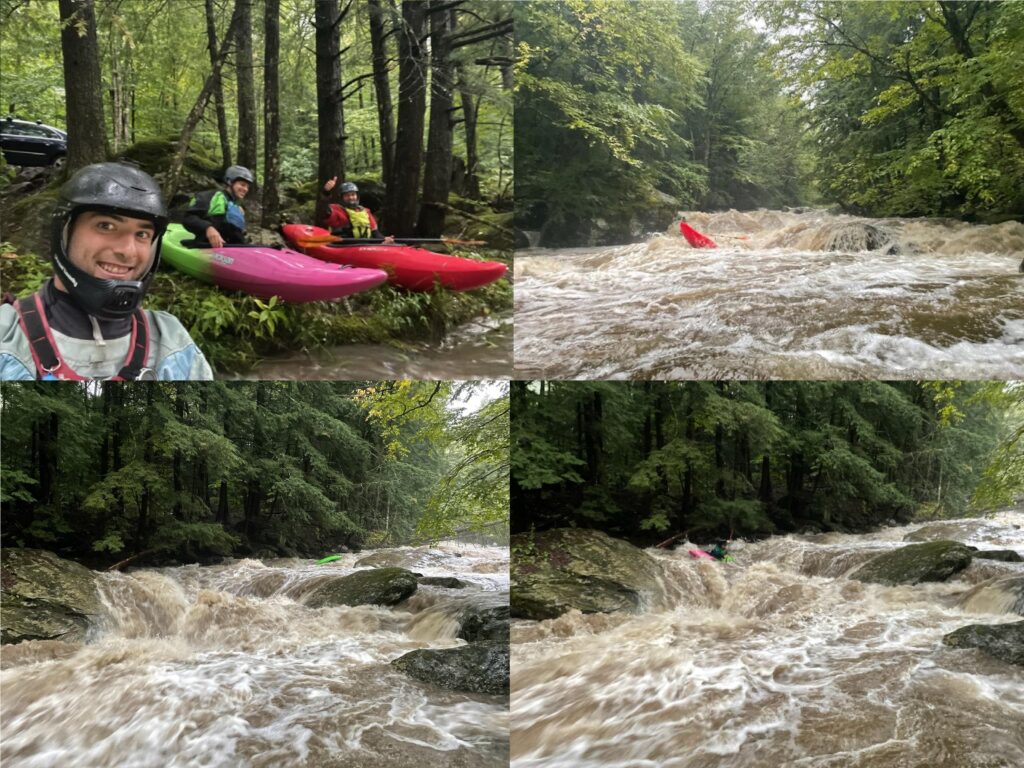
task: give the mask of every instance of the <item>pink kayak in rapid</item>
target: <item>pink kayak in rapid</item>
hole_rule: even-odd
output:
[[[696,558],[700,559],[701,558],[714,560],[715,559],[712,555],[705,551],[700,549],[689,549],[688,552],[690,556]]]
[[[195,248],[185,244],[195,236],[180,225],[171,224],[162,239],[161,254],[163,259],[179,270],[200,280],[263,298],[276,296],[285,301],[298,303],[340,298],[376,287],[387,281],[388,275],[384,270],[348,267],[325,262],[289,249],[267,246],[229,245],[219,248]]]

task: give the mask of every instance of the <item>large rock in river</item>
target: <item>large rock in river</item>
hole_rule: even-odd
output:
[[[980,550],[973,553],[975,558],[1001,561],[1006,562],[1021,562],[1022,558],[1018,552],[1014,550]]]
[[[0,614],[0,643],[16,643],[26,640],[50,640],[81,641],[102,610],[97,590],[97,574],[80,564],[63,559],[48,551],[35,549],[5,548],[0,552],[3,567],[0,576],[2,610]]]
[[[391,662],[394,666],[421,681],[435,684],[448,689],[477,693],[496,694],[509,694],[509,645],[505,643],[474,643],[465,646],[439,650],[423,649],[412,651]]]
[[[325,583],[315,589],[306,600],[306,605],[315,608],[338,605],[394,605],[406,599],[416,591],[418,584],[416,574],[405,569],[391,567],[360,571]]]
[[[972,647],[977,648],[987,654],[1006,662],[1024,666],[1024,620],[1015,623],[996,625],[968,625],[944,636],[943,643],[950,646],[959,648]]]
[[[584,613],[639,610],[643,601],[643,595],[657,593],[661,571],[657,562],[646,553],[629,543],[595,530],[564,528],[537,533],[518,534],[512,538],[511,591],[511,609],[513,617],[533,619],[554,618],[571,609],[577,609]]]
[[[934,541],[925,543],[914,544],[877,556],[855,571],[851,577],[862,581],[890,585],[944,581],[970,564],[973,553],[971,549],[960,543],[952,541]]]
[[[488,642],[501,642],[508,643],[510,636],[510,609],[508,604],[495,606],[479,605],[472,605],[462,612],[460,616],[460,628],[456,636],[469,642],[481,641]]]

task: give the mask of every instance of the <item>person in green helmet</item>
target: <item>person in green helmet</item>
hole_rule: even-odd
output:
[[[351,182],[343,182],[340,187],[342,206],[330,202],[330,195],[337,182],[337,176],[326,182],[317,203],[315,219],[317,225],[331,230],[334,235],[344,238],[369,239],[367,238],[382,239],[385,244],[393,244],[394,236],[385,236],[379,231],[377,222],[371,210],[361,205],[357,185]]]
[[[139,168],[124,163],[98,163],[78,170],[61,189],[50,223],[50,258],[55,274],[35,294],[0,305],[0,380],[209,380],[214,378],[208,362],[179,321],[167,312],[145,311],[140,307],[160,262],[160,240],[169,221],[158,184]]]
[[[243,166],[233,165],[225,173],[225,188],[220,190],[213,190],[197,194],[190,199],[183,222],[184,227],[194,235],[200,247],[207,244],[218,249],[226,244],[241,244],[246,242],[246,231],[245,213],[241,203],[255,185],[255,177],[249,169]]]

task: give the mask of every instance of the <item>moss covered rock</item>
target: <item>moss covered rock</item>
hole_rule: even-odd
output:
[[[415,679],[453,690],[500,695],[509,693],[509,647],[507,643],[474,643],[461,647],[437,650],[423,649],[409,652],[390,663]]]
[[[852,578],[862,581],[890,585],[943,581],[967,567],[971,561],[973,553],[971,549],[960,543],[952,541],[935,541],[926,543],[914,544],[875,557],[852,574]]]
[[[501,642],[508,643],[510,635],[510,608],[508,604],[502,605],[476,605],[468,607],[460,616],[460,628],[457,636],[469,642]]]
[[[369,570],[360,571],[323,584],[312,592],[306,602],[308,606],[315,608],[338,605],[394,605],[406,599],[416,591],[418,585],[416,573],[400,568],[377,568]]]
[[[1015,623],[996,625],[968,625],[944,636],[943,643],[949,646],[959,648],[976,648],[989,655],[1006,662],[1018,665],[1024,665],[1024,620]]]
[[[433,577],[425,576],[419,578],[419,583],[423,585],[435,586],[452,589],[462,589],[471,585],[469,583],[454,577]]]
[[[0,615],[0,643],[16,643],[26,640],[61,640],[74,642],[84,640],[87,632],[102,611],[96,585],[97,575],[89,569],[44,550],[32,549],[5,548],[0,553],[0,584],[2,588],[2,611]]]
[[[1001,561],[1006,562],[1021,562],[1022,558],[1019,553],[1014,550],[980,550],[973,553],[975,558]]]
[[[661,570],[656,561],[637,547],[596,530],[563,528],[536,534],[519,534],[512,538],[511,595],[511,609],[513,617],[533,619],[554,618],[571,609],[577,609],[584,613],[635,611],[641,607],[644,595],[657,592]]]

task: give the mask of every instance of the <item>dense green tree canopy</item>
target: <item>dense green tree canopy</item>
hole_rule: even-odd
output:
[[[914,516],[958,516],[1010,502],[1024,493],[1020,470],[1020,404],[1011,409],[1006,398],[1019,397],[1019,389],[1003,385],[867,382],[514,382],[513,387],[512,508],[516,530],[572,525],[598,528],[648,541],[676,532],[698,537],[769,533],[804,529],[857,530]]]

